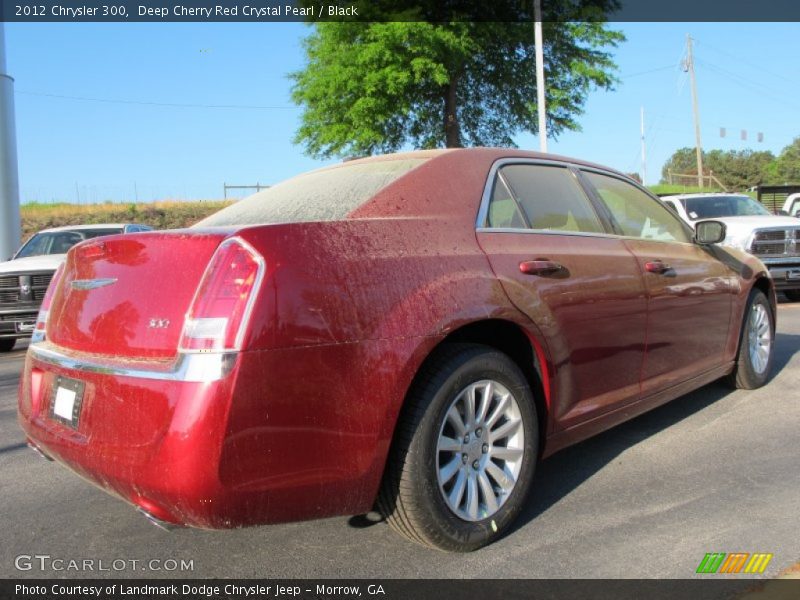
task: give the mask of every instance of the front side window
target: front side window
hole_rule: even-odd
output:
[[[488,227],[575,232],[606,233],[589,200],[571,172],[565,167],[522,164],[512,164],[500,168],[497,173],[489,206],[486,223]]]
[[[691,241],[690,236],[677,216],[659,202],[634,186],[617,178],[588,171],[584,173],[608,209],[623,235],[645,239],[682,242],[687,243]]]
[[[693,220],[733,216],[747,216],[770,215],[771,213],[762,205],[748,196],[701,196],[692,198],[683,198],[682,202],[689,217]]]

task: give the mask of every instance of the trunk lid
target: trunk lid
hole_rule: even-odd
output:
[[[81,243],[68,253],[63,277],[51,305],[47,328],[47,339],[58,346],[91,354],[150,359],[167,359],[176,355],[185,315],[189,308],[199,283],[214,251],[227,236],[227,232],[201,233],[180,230],[111,236]]]

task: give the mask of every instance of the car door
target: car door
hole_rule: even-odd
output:
[[[608,227],[568,166],[560,163],[516,160],[495,163],[486,189],[478,222],[477,238],[511,302],[530,319],[540,333],[552,360],[551,410],[558,427],[569,427],[638,398],[645,340],[646,304],[644,282],[637,263],[622,239],[609,234]]]
[[[647,347],[642,377],[643,397],[721,365],[729,333],[734,287],[734,272],[714,257],[710,251],[693,242],[691,230],[656,199],[626,180],[611,174],[582,168],[582,174],[609,213],[613,223],[638,261],[646,283],[648,304]]]

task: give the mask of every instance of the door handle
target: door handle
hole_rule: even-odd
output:
[[[667,272],[672,270],[670,265],[659,260],[654,260],[652,261],[645,262],[645,270],[650,273],[663,274]]]
[[[538,275],[544,275],[556,273],[564,269],[563,266],[555,262],[545,259],[536,259],[538,260],[524,261],[519,264],[519,269],[523,274]]]

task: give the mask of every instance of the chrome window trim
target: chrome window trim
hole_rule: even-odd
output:
[[[525,234],[548,235],[571,236],[583,237],[604,238],[619,240],[628,240],[642,242],[669,244],[677,244],[685,246],[696,246],[695,242],[684,242],[673,240],[663,240],[643,238],[634,236],[626,236],[608,233],[579,232],[541,229],[496,228],[486,227],[481,227],[476,229],[476,233],[506,233]]]
[[[572,167],[578,168],[578,166],[568,162],[548,159],[518,158],[507,157],[499,159],[494,162],[491,167],[485,184],[478,213],[475,224],[476,230],[483,229],[495,231],[500,228],[495,228],[487,227],[488,209],[492,194],[494,181],[498,170],[504,166],[511,164],[520,164],[559,167],[568,169]],[[536,231],[534,230],[523,230],[526,231]]]
[[[527,234],[550,235],[572,236],[583,237],[594,237],[620,239],[621,236],[615,234],[591,232],[571,231],[567,231],[544,229],[507,228],[506,228],[480,227],[476,229],[476,233],[510,233]]]
[[[223,379],[231,372],[236,361],[237,352],[179,353],[175,361],[161,368],[154,367],[150,368],[121,363],[117,361],[71,356],[57,350],[51,345],[45,342],[31,344],[28,349],[28,354],[37,361],[61,368],[82,372],[150,380],[203,383],[213,382]]]

